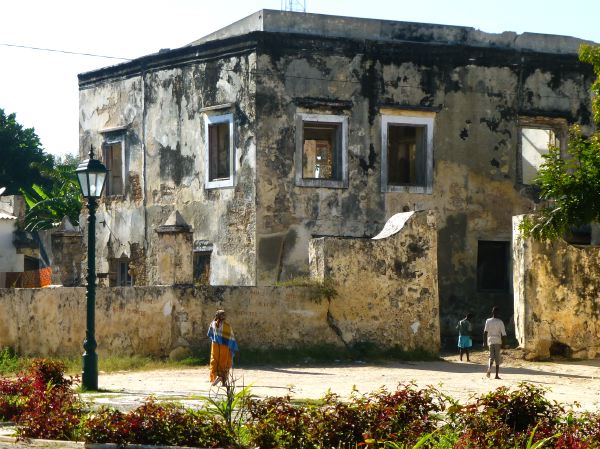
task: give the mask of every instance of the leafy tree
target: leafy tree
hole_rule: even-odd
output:
[[[542,199],[547,200],[547,203],[538,214],[527,216],[521,224],[521,233],[526,237],[530,236],[538,240],[561,238],[573,228],[592,222],[600,222],[600,131],[588,136],[583,135],[579,126],[573,126],[570,131],[566,158],[562,158],[559,148],[551,146],[536,179],[536,184],[540,187]],[[580,61],[592,64],[597,77],[591,88],[592,92],[595,96],[592,101],[593,116],[596,123],[600,126],[600,47],[584,45],[580,51]]]
[[[21,189],[26,189],[35,184],[47,187],[53,182],[43,176],[43,171],[52,169],[54,162],[53,156],[44,153],[40,140],[33,128],[25,128],[17,122],[15,113],[7,115],[0,107],[0,187],[6,187],[6,194],[18,194]]]
[[[29,231],[48,229],[60,224],[64,216],[68,216],[73,226],[78,224],[81,205],[81,194],[75,171],[78,163],[74,157],[68,155],[64,161],[57,164],[50,170],[42,172],[53,182],[49,187],[33,184],[31,188],[21,190],[27,204],[28,208],[25,218],[25,229]]]

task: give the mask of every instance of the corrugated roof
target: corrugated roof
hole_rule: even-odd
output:
[[[8,220],[16,220],[17,218],[17,217],[10,214],[4,213],[5,212],[0,212],[0,221],[1,219]]]

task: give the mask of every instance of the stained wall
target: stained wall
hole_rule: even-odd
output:
[[[435,213],[428,211],[420,211],[415,213],[409,212],[397,215],[390,220],[384,229],[384,239],[323,237],[311,240],[309,250],[311,277],[323,281],[327,280],[337,286],[337,299],[331,303],[329,320],[344,343],[357,339],[387,348],[396,346],[411,350],[423,348],[439,350],[440,344],[438,280],[437,275],[437,235]],[[385,232],[394,219],[405,219],[399,215],[408,215],[407,221],[399,231],[390,233]]]
[[[124,76],[104,76],[102,72],[79,77],[86,80],[80,82],[80,155],[84,159],[91,145],[95,146],[97,158],[104,142],[111,139],[122,139],[124,151],[125,190],[123,194],[103,197],[97,215],[97,239],[98,271],[105,279],[109,271],[109,259],[125,257],[130,260],[130,270],[137,285],[161,284],[158,270],[158,236],[155,230],[166,221],[172,212],[178,211],[192,228],[193,242],[206,241],[213,243],[211,283],[218,285],[253,285],[255,281],[254,240],[255,190],[254,85],[251,72],[256,58],[247,51],[239,55],[210,60],[194,55],[184,63],[178,60],[164,66],[146,69],[145,63],[124,65]],[[206,167],[205,120],[208,115],[230,113],[234,116],[234,136],[235,184],[233,188],[205,189]]]
[[[318,17],[343,37],[317,35],[318,24],[298,24],[287,15],[285,24],[299,28],[303,34],[264,33],[259,47],[256,104],[258,121],[257,186],[257,282],[267,284],[303,275],[308,270],[308,241],[317,236],[361,237],[374,235],[391,215],[404,210],[433,210],[437,213],[440,314],[443,343],[453,344],[456,322],[468,312],[475,313],[475,335],[482,335],[483,323],[493,305],[501,306],[503,320],[511,322],[513,311],[512,285],[493,291],[479,289],[477,282],[478,241],[504,241],[509,249],[512,236],[511,216],[534,210],[537,199],[534,189],[521,183],[518,174],[519,120],[524,117],[532,119],[562,118],[565,124],[579,123],[590,127],[589,87],[593,77],[590,68],[577,62],[575,39],[563,38],[573,45],[568,50],[552,35],[491,35],[466,28],[413,24],[361,21],[351,19]],[[432,193],[386,192],[382,188],[382,118],[383,114],[425,115],[434,117],[433,152]],[[343,188],[305,187],[295,181],[296,140],[299,132],[295,117],[303,113],[344,116],[348,121],[348,186]],[[359,34],[373,31],[373,39],[352,39],[354,23]],[[506,277],[510,277],[510,266],[506,266]]]
[[[543,359],[555,356],[584,359],[592,359],[600,356],[600,246],[572,245],[562,240],[550,242],[539,242],[532,239],[522,239],[518,228],[523,216],[514,217],[514,245],[513,249],[514,269],[516,337],[527,358],[534,359]]]
[[[261,11],[191,45],[80,76],[81,107],[80,124],[82,154],[91,143],[98,147],[109,129],[126,127],[128,189],[123,198],[106,199],[100,210],[101,233],[97,247],[105,271],[108,257],[130,256],[139,285],[157,284],[156,235],[151,230],[163,223],[173,210],[178,210],[193,229],[193,242],[214,242],[210,282],[214,285],[268,285],[309,274],[309,241],[317,236],[372,237],[391,215],[406,210],[433,210],[437,215],[438,265],[442,343],[453,343],[455,323],[468,311],[475,313],[475,335],[480,335],[491,305],[500,305],[505,322],[511,321],[513,310],[512,284],[494,292],[477,287],[479,241],[501,241],[509,245],[512,237],[511,217],[536,208],[536,190],[519,182],[519,122],[559,120],[566,125],[578,123],[585,129],[591,127],[589,87],[594,77],[591,68],[578,62],[577,50],[580,40],[562,36],[510,33],[490,34],[472,28],[266,11]],[[382,190],[382,115],[433,116],[432,185],[428,194]],[[299,114],[336,115],[348,120],[346,184],[337,188],[303,186],[296,182],[298,119]],[[227,103],[236,116],[236,186],[232,189],[204,189],[203,118],[209,108]]]

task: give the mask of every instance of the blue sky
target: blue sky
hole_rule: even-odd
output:
[[[14,0],[3,3],[0,16],[0,107],[8,113],[16,112],[19,123],[35,128],[47,152],[54,154],[78,153],[78,97],[77,74],[117,63],[119,60],[11,47],[2,44],[36,47],[127,58],[133,58],[156,52],[162,48],[177,48],[261,9],[281,9],[282,0],[231,0],[216,2],[204,0],[172,0],[166,1],[112,0],[95,1],[85,0]],[[452,0],[422,0],[417,2],[404,0],[306,0],[307,12],[336,15],[469,26],[488,32],[515,31],[521,33],[525,31],[573,36],[600,43],[600,0],[543,1],[533,0],[505,0],[498,2]]]

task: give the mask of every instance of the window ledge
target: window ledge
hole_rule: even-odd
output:
[[[231,177],[227,179],[222,179],[211,181],[206,181],[204,186],[205,188],[206,189],[230,188],[234,187],[234,181]]]
[[[312,179],[298,178],[296,181],[296,186],[303,187],[331,188],[348,188],[348,182],[343,180],[316,179]]]
[[[404,186],[388,185],[383,188],[382,191],[384,193],[397,192],[402,193],[425,194],[432,194],[433,192],[432,186]]]

